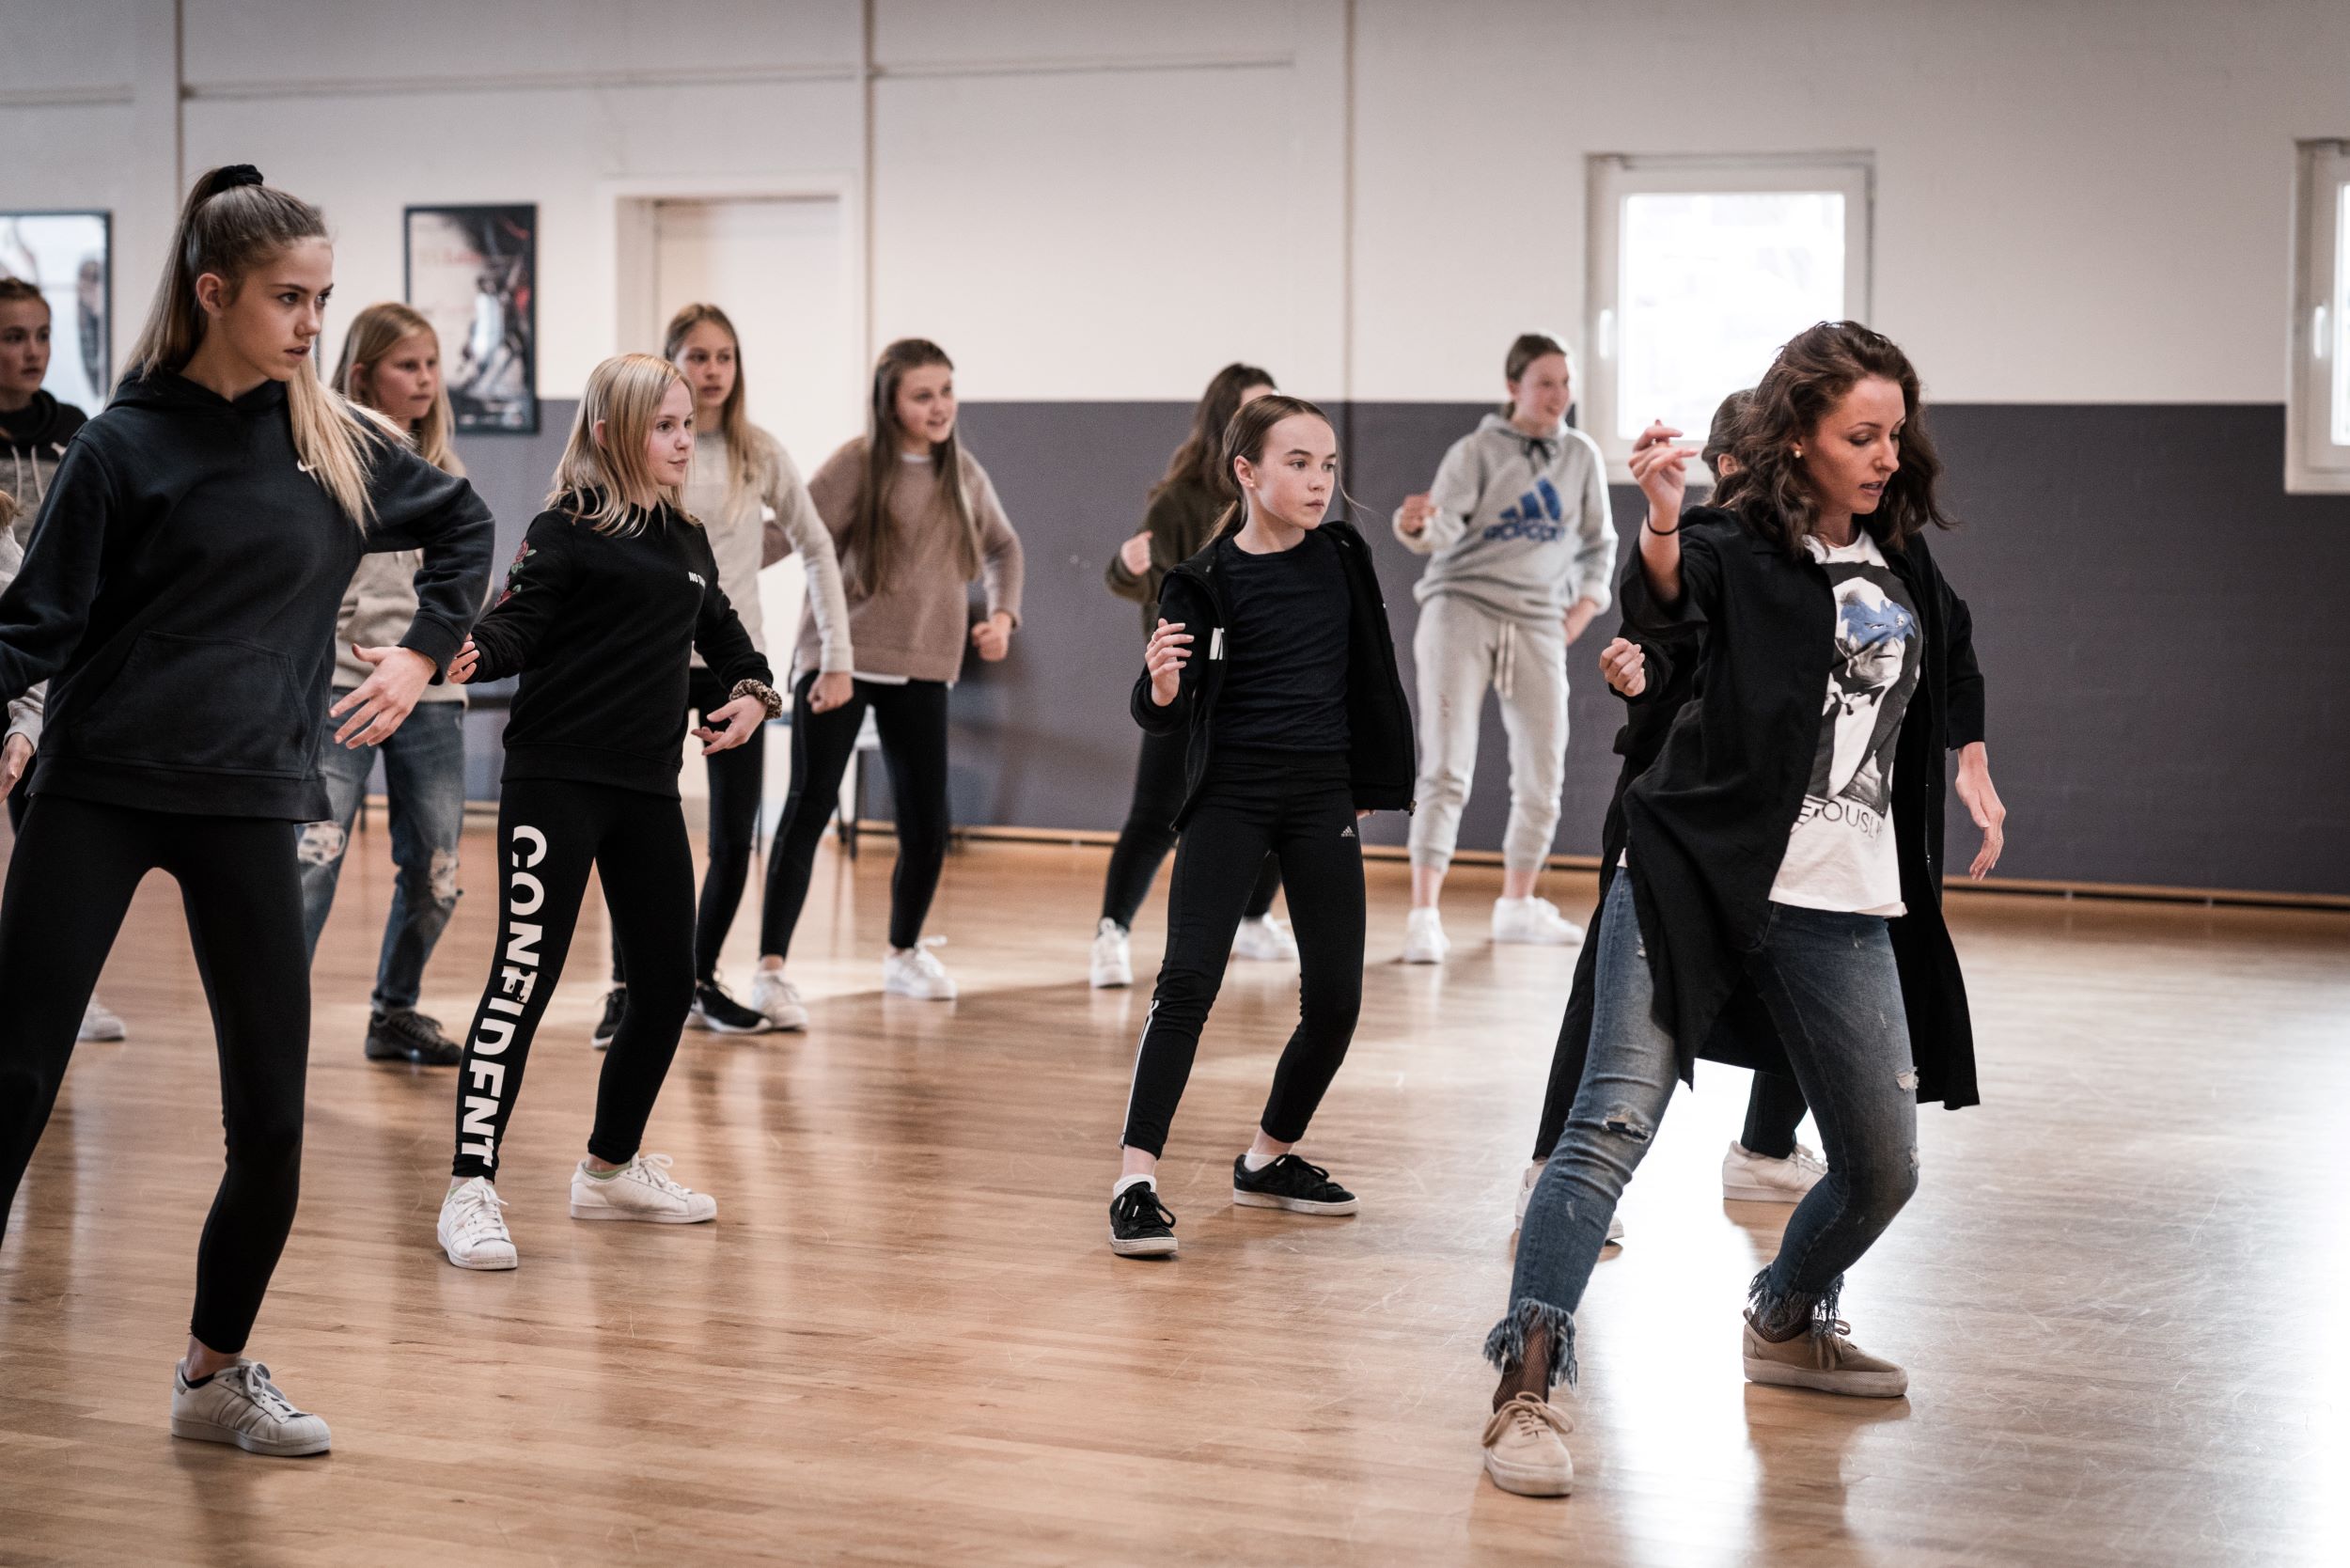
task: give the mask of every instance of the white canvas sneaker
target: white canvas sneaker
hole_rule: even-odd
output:
[[[1535,897],[1495,900],[1491,926],[1492,939],[1496,943],[1562,946],[1577,944],[1584,939],[1584,931],[1563,917],[1550,901]]]
[[[1788,1157],[1781,1159],[1755,1154],[1734,1139],[1729,1146],[1721,1167],[1725,1200],[1792,1204],[1799,1202],[1826,1173],[1826,1167],[1819,1154],[1798,1143]]]
[[[1093,989],[1129,988],[1134,983],[1129,933],[1109,917],[1102,917],[1092,946],[1089,982]]]
[[[1436,964],[1444,962],[1449,952],[1449,944],[1443,929],[1440,909],[1432,907],[1412,909],[1407,916],[1407,927],[1402,958],[1405,964]]]
[[[1300,954],[1294,936],[1276,917],[1269,915],[1243,919],[1236,931],[1231,955],[1239,959],[1266,962],[1296,962]]]
[[[112,1043],[124,1041],[128,1035],[124,1021],[93,996],[86,1005],[84,1017],[77,1032],[77,1041],[86,1043]]]
[[[749,996],[749,1008],[762,1015],[776,1028],[782,1030],[804,1030],[808,1027],[809,1015],[798,992],[780,968],[772,969],[761,967],[755,971]]]
[[[476,1177],[454,1184],[446,1195],[436,1228],[436,1235],[449,1262],[457,1267],[475,1270],[507,1270],[516,1268],[519,1255],[500,1212],[505,1205],[489,1178]]]
[[[928,1000],[953,1000],[957,994],[956,985],[932,949],[945,941],[945,937],[929,937],[911,949],[890,949],[884,962],[884,993]]]
[[[582,1220],[620,1220],[669,1224],[702,1223],[715,1218],[717,1208],[714,1198],[682,1185],[667,1174],[673,1160],[665,1154],[640,1152],[608,1179],[590,1175],[584,1160],[575,1168],[570,1188],[570,1216]]]
[[[268,1366],[243,1358],[195,1387],[188,1383],[182,1367],[176,1365],[170,1427],[174,1437],[234,1445],[249,1452],[285,1458],[327,1452],[332,1438],[324,1419],[296,1408],[272,1381]]]

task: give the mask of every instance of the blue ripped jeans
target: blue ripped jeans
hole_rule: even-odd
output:
[[[390,848],[398,871],[380,953],[372,1007],[378,1012],[412,1010],[417,1004],[425,965],[458,904],[457,869],[465,799],[463,704],[446,701],[418,702],[402,725],[381,747],[345,748],[331,738],[343,720],[331,717],[320,761],[333,817],[306,826],[297,840],[306,939],[312,956],[332,907],[351,832],[379,750],[385,765]],[[350,692],[337,688],[330,700],[338,701]]]
[[[1885,917],[1772,905],[1762,945],[1744,959],[1745,974],[1767,1008],[1819,1127],[1829,1171],[1791,1215],[1777,1256],[1749,1287],[1758,1322],[1776,1336],[1815,1315],[1833,1317],[1843,1273],[1888,1227],[1917,1187],[1916,1080],[1900,985]],[[1521,1229],[1509,1311],[1489,1336],[1485,1354],[1506,1372],[1520,1364],[1529,1328],[1549,1329],[1551,1381],[1574,1377],[1573,1322],[1621,1195],[1653,1138],[1677,1083],[1674,1041],[1652,1017],[1653,981],[1636,917],[1630,876],[1615,877],[1600,923],[1595,1007],[1589,1060],[1564,1133],[1538,1183]]]

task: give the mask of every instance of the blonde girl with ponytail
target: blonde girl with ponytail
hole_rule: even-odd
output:
[[[19,577],[0,598],[0,702],[50,681],[34,792],[0,903],[0,1218],[4,1218],[57,1093],[85,1005],[141,878],[159,868],[179,881],[217,1034],[227,1165],[197,1250],[196,1298],[185,1356],[174,1372],[173,1435],[270,1454],[315,1454],[329,1446],[325,1422],[292,1406],[263,1365],[241,1356],[292,1223],[299,1184],[310,1008],[295,846],[299,826],[329,815],[318,754],[326,740],[334,631],[344,588],[367,552],[420,549],[416,612],[396,643],[360,651],[372,673],[333,708],[335,742],[375,745],[398,730],[426,685],[455,657],[485,589],[494,525],[470,486],[410,451],[399,430],[321,385],[314,358],[333,282],[334,253],[320,212],[242,165],[205,173],[182,208],[155,301],[115,400],[68,447]]]
[[[321,760],[330,806],[328,817],[306,825],[298,841],[306,949],[312,957],[332,907],[352,826],[380,752],[384,763],[392,852],[398,870],[380,955],[363,1055],[372,1060],[453,1068],[461,1054],[434,1019],[417,1011],[424,968],[457,905],[459,850],[465,793],[462,686],[446,682],[427,686],[405,724],[378,745],[327,747]],[[464,474],[451,442],[454,422],[442,371],[439,340],[429,321],[405,304],[384,301],[358,311],[348,330],[333,380],[334,391],[397,426],[419,456],[446,474]],[[415,549],[368,554],[344,591],[336,634],[332,702],[339,704],[365,683],[371,672],[362,651],[394,641],[420,609],[414,580],[423,558]]]

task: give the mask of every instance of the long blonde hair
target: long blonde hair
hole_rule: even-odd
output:
[[[895,570],[896,540],[888,510],[888,494],[901,469],[896,400],[906,372],[928,367],[954,368],[944,350],[928,339],[905,338],[890,342],[878,358],[872,379],[867,436],[866,471],[850,522],[839,541],[840,564],[851,596],[862,599],[880,593],[890,582]],[[979,575],[982,554],[978,523],[964,482],[959,428],[932,447],[932,461],[956,523],[959,565],[965,582]]]
[[[682,372],[666,359],[645,353],[627,353],[604,359],[591,370],[545,506],[568,510],[603,534],[629,535],[642,530],[647,519],[633,512],[629,495],[650,493],[684,516],[680,487],[658,483],[652,477],[645,450],[661,404],[671,386],[688,386]],[[604,424],[604,439],[599,444],[594,430],[599,420]]]
[[[437,334],[421,313],[400,302],[380,302],[359,311],[349,327],[332,383],[333,391],[370,407],[374,406],[353,391],[353,383],[363,369],[372,388],[376,368],[402,340],[419,334],[432,338],[436,354],[439,348]],[[453,416],[444,378],[437,381],[433,404],[409,433],[420,457],[448,474],[462,476],[465,468],[452,447]]]
[[[709,323],[727,333],[735,352],[734,384],[718,415],[717,431],[727,441],[729,460],[727,500],[729,510],[739,503],[744,494],[760,484],[770,438],[748,420],[745,406],[744,370],[741,339],[728,316],[715,304],[698,303],[682,306],[668,322],[664,338],[663,356],[674,363],[687,335],[697,325]]]
[[[131,351],[125,378],[182,369],[199,348],[209,323],[196,291],[197,279],[207,272],[221,276],[234,289],[252,271],[302,241],[328,238],[320,210],[266,183],[249,165],[208,169],[192,186],[176,224],[167,259],[145,327]],[[300,460],[345,514],[363,530],[374,516],[368,487],[376,450],[374,444],[401,436],[395,424],[331,391],[318,380],[314,356],[306,356],[286,384],[292,441]]]

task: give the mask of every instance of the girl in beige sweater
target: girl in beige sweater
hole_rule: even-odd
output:
[[[824,643],[812,616],[803,615],[795,668],[791,791],[769,858],[760,961],[751,1003],[768,1016],[801,1004],[782,967],[807,895],[815,854],[867,711],[872,710],[895,802],[897,843],[885,991],[923,999],[952,999],[955,984],[920,936],[948,843],[948,696],[968,647],[988,662],[1005,658],[1019,618],[1023,582],[1022,550],[986,473],[956,438],[953,365],[937,344],[904,338],[886,347],[874,368],[867,434],[841,447],[813,476],[808,491],[836,544],[844,580],[855,664],[848,700],[821,712],[813,700]],[[970,623],[967,586],[976,579],[985,586],[986,618]]]

